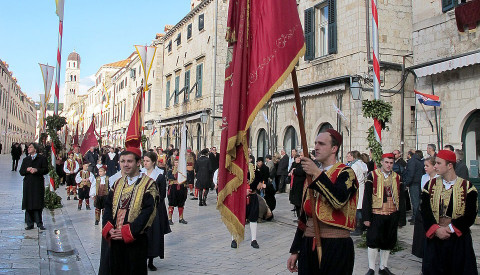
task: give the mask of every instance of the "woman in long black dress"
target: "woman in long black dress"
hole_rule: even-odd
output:
[[[106,166],[107,164],[107,176],[110,177],[116,173],[117,173],[118,169],[118,154],[113,150],[115,150],[112,146],[109,150],[109,152],[106,156],[105,161]]]
[[[300,158],[304,155],[302,153],[297,157],[296,156],[295,161],[292,165],[291,170],[289,175],[293,177],[293,181],[289,196],[290,203],[294,205],[297,218],[299,216],[300,210],[302,202],[303,189],[304,183],[306,179],[306,174],[304,171],[300,162]]]
[[[425,238],[426,233],[424,227],[420,208],[417,215],[415,215],[415,220],[413,237],[412,250],[412,254],[420,258],[423,258],[424,252],[424,248],[426,237]],[[435,158],[429,157],[424,160],[424,166],[426,173],[422,176],[421,183],[421,191],[424,187],[431,179],[438,177],[434,168],[435,162]]]
[[[165,203],[166,191],[166,180],[161,170],[156,166],[157,156],[155,152],[148,152],[144,154],[143,161],[144,168],[140,171],[154,180],[155,180],[157,188],[159,192],[159,197],[156,208],[156,216],[151,226],[147,232],[148,244],[148,268],[152,271],[156,271],[157,269],[153,263],[153,258],[158,257],[164,260],[164,235],[170,233],[171,231],[168,220]]]

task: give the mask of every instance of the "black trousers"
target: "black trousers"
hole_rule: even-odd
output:
[[[134,242],[127,244],[122,241],[118,241],[112,240],[110,250],[110,274],[120,275],[124,274],[135,275],[147,275],[147,259],[148,243],[146,234],[140,234]]]
[[[378,248],[382,250],[392,250],[395,246],[397,241],[398,221],[398,211],[388,215],[380,215],[372,214],[371,224],[368,228],[366,237],[367,243],[368,248]]]
[[[33,227],[35,222],[37,225],[37,227],[39,227],[43,226],[42,215],[42,209],[38,209],[40,210],[26,210],[25,213],[25,221],[28,227]]]
[[[19,160],[17,159],[12,159],[12,171],[16,171],[17,169]]]
[[[285,193],[286,188],[286,184],[288,176],[284,175],[281,175],[280,178],[280,182],[279,180],[277,191],[281,193]]]

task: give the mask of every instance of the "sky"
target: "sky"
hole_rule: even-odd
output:
[[[94,83],[95,79],[94,75],[102,65],[126,59],[135,50],[134,45],[141,45],[150,44],[155,37],[156,33],[163,33],[165,24],[176,25],[190,10],[190,0],[115,0],[65,0],[63,31],[60,89],[60,102],[63,102],[63,90],[67,57],[74,49],[81,57],[80,74],[80,94],[85,93]],[[24,93],[35,101],[39,101],[39,95],[44,93],[42,74],[38,63],[48,64],[52,66],[56,66],[56,55],[58,44],[58,33],[59,19],[55,12],[55,0],[18,0],[14,1],[1,1],[0,32],[0,59],[8,63],[9,67]],[[50,93],[55,93],[55,76]]]

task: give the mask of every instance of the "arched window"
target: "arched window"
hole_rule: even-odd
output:
[[[268,153],[268,140],[266,130],[262,128],[263,129],[260,129],[257,140],[257,157],[265,157]]]
[[[73,81],[73,77],[74,76],[70,75],[70,81]]]
[[[201,138],[202,134],[201,130],[201,126],[202,125],[198,124],[197,129],[197,151],[201,151]]]
[[[480,187],[479,170],[478,170],[480,159],[480,110],[477,110],[468,118],[465,124],[462,137],[463,141],[463,145],[464,157],[462,161],[464,161],[469,171],[469,177],[471,182]]]
[[[294,127],[293,126],[289,126],[286,131],[284,139],[284,146],[286,153],[290,155],[292,149],[296,149],[298,143],[298,139],[296,131]]]
[[[322,124],[317,134],[317,135],[321,133],[322,132],[326,131],[328,129],[333,129],[333,127],[330,123],[326,122]]]

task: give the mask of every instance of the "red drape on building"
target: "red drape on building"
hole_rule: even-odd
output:
[[[219,190],[217,207],[221,214],[223,221],[234,238],[239,242],[243,240],[246,211],[247,178],[248,142],[248,129],[259,111],[270,98],[273,93],[289,75],[300,58],[305,52],[304,35],[298,14],[295,0],[266,0],[260,1],[244,0],[230,1],[228,14],[226,38],[229,44],[224,93],[219,174]]]

